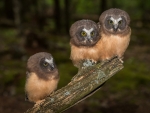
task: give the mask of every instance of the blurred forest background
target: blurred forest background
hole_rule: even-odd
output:
[[[60,76],[61,76],[60,81],[58,88],[65,86],[77,72],[77,68],[73,67],[71,60],[69,59],[70,53],[70,49],[69,42],[70,38],[69,33],[69,29],[72,23],[78,20],[83,19],[89,19],[93,20],[97,22],[100,15],[104,10],[114,7],[122,9],[129,13],[131,20],[132,35],[130,44],[125,54],[124,59],[124,69],[122,70],[109,80],[107,82],[102,88],[91,97],[82,102],[66,111],[65,113],[131,113],[150,113],[150,0],[88,0],[0,0],[0,113],[21,113],[25,111],[29,108],[33,106],[33,103],[25,102],[24,99],[24,86],[26,74],[26,63],[29,56],[37,52],[44,51],[52,53],[59,70]]]

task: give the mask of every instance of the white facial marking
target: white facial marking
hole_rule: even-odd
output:
[[[53,58],[49,59],[46,58],[45,61],[50,64],[53,64]]]
[[[118,22],[123,19],[121,17],[117,19],[117,20],[112,17],[109,19],[112,20],[114,24],[118,25]]]
[[[114,24],[117,24],[118,23],[117,20],[112,17],[109,19],[112,20]]]
[[[117,19],[118,22],[123,19],[121,17]]]
[[[93,30],[93,28],[92,28],[88,30],[84,28],[84,29],[82,30],[86,32],[88,37],[90,37],[90,34]]]

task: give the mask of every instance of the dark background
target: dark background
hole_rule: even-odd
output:
[[[136,113],[150,113],[150,0],[81,0],[0,0],[0,113],[20,113],[25,111],[29,108],[33,106],[33,103],[25,102],[24,99],[24,86],[26,74],[25,75],[27,58],[37,52],[43,51],[50,52],[53,56],[57,65],[61,77],[58,88],[65,86],[77,72],[77,68],[73,67],[71,60],[69,59],[70,53],[70,49],[69,42],[70,38],[69,33],[69,29],[72,23],[78,20],[83,19],[90,19],[97,22],[100,15],[104,10],[114,7],[122,9],[129,13],[131,19],[131,23],[130,25],[132,30],[131,41],[129,46],[125,54],[124,59],[124,69],[119,72],[113,77],[97,92],[92,96],[84,101],[66,111],[66,113]]]

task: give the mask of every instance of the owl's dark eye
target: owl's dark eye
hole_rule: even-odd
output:
[[[47,64],[49,63],[45,62],[44,61],[43,66],[47,67],[49,65]]]
[[[95,32],[93,31],[89,34],[92,36],[96,35],[95,34]]]
[[[109,24],[113,24],[113,21],[111,20],[109,20]]]
[[[85,37],[87,35],[85,31],[82,31],[81,34],[81,36]]]
[[[122,20],[121,20],[117,23],[122,24]]]

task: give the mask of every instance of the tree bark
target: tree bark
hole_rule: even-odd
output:
[[[13,6],[14,16],[14,20],[15,26],[16,26],[18,30],[18,34],[21,34],[22,32],[21,24],[21,20],[20,15],[21,5],[19,0],[13,0]]]
[[[8,19],[12,20],[11,19],[13,20],[14,19],[13,10],[13,5],[12,0],[4,0],[4,7],[5,15]]]
[[[60,1],[58,0],[54,0],[54,4],[55,8],[54,12],[55,26],[57,33],[61,31],[61,21],[60,23],[61,19],[60,8]]]
[[[101,13],[107,9],[107,0],[101,0],[101,10],[100,8],[101,12]]]
[[[80,102],[93,94],[98,90],[99,90],[102,84],[103,84],[116,73],[122,69],[123,68],[123,64],[121,62],[118,58],[114,58],[109,61],[107,61],[99,63],[96,65],[82,69],[72,80],[68,85],[58,90],[45,99],[45,100],[43,103],[32,108],[27,110],[26,113],[58,113],[62,112]]]
[[[65,26],[66,28],[65,29],[66,29],[66,32],[68,32],[69,31],[69,26],[70,26],[69,6],[70,6],[70,0],[64,0],[65,3]],[[68,33],[67,34],[68,34]]]

